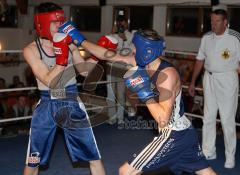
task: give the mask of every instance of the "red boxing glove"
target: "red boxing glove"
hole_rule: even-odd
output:
[[[118,45],[118,40],[112,36],[110,35],[105,35],[107,36],[103,36],[97,41],[97,45],[98,45],[107,49],[116,49]]]
[[[62,33],[56,33],[55,35],[54,33],[53,42],[54,52],[56,56],[56,64],[58,65],[67,66],[68,62],[69,49],[68,44],[70,44],[72,41],[71,37],[69,35]]]
[[[107,35],[105,36],[99,37],[101,38],[97,41],[97,45],[98,45],[107,49],[116,49],[118,46],[118,40],[112,36],[111,35]],[[98,59],[98,58],[94,56],[91,58],[97,61]]]

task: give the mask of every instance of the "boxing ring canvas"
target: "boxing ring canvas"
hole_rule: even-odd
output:
[[[105,167],[107,175],[114,175],[118,174],[118,169],[121,164],[128,158],[130,154],[133,154],[137,146],[145,143],[151,140],[154,135],[153,130],[149,129],[136,129],[129,127],[129,124],[123,125],[113,125],[103,124],[97,126],[93,128],[95,133],[99,148],[101,152]],[[7,138],[0,138],[0,156],[1,154],[0,163],[0,174],[12,175],[21,174],[25,160],[26,149],[28,140],[28,135],[18,135],[17,137]],[[77,164],[71,164],[70,160],[67,154],[64,144],[62,133],[58,132],[55,142],[56,142],[52,152],[51,159],[50,163],[48,167],[41,167],[40,175],[89,175],[88,164],[81,162]],[[219,175],[238,175],[240,171],[240,149],[237,148],[236,157],[236,166],[234,169],[228,170],[223,167],[224,161],[224,150],[223,139],[220,135],[217,138],[217,149],[218,159],[209,161],[209,163]],[[155,172],[151,172],[143,174],[145,175],[172,175],[168,170],[163,168]],[[238,140],[238,148],[240,144],[240,140]],[[199,136],[201,135],[199,131]]]

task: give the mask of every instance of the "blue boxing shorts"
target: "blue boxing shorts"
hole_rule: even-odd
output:
[[[182,131],[176,131],[168,129],[164,129],[160,132],[159,136],[154,138],[153,141],[136,154],[135,153],[129,161],[130,166],[140,171],[150,171],[158,169],[162,167],[169,167],[174,174],[179,175],[183,172],[193,173],[199,170],[209,167],[209,166],[202,152],[199,142],[197,132],[192,126]]]
[[[63,130],[64,135],[69,154],[73,162],[82,161],[86,161],[97,160],[101,159],[101,158],[96,142],[89,119],[88,115],[83,104],[77,96],[77,86],[70,86],[66,88],[66,92],[71,92],[69,97],[62,99],[52,99],[48,91],[41,91],[41,98],[39,102],[36,107],[32,117],[30,134],[26,160],[26,165],[30,167],[35,167],[41,165],[46,165],[48,162],[57,127],[60,126]]]

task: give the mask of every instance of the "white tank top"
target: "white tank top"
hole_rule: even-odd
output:
[[[73,53],[69,52],[68,65],[65,69],[63,73],[59,77],[55,77],[58,78],[58,86],[62,87],[66,87],[71,85],[76,84],[76,74],[73,65],[73,59],[72,54]],[[55,56],[51,56],[47,55],[45,51],[43,49],[40,43],[40,41],[38,37],[36,40],[36,44],[38,48],[42,61],[51,69],[55,66],[56,62],[56,60]],[[49,87],[48,87],[44,84],[38,79],[36,78],[39,91],[40,90],[49,90]]]

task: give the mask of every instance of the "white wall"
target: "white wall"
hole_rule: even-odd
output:
[[[184,2],[185,6],[187,2],[190,4],[210,4],[210,0],[147,0],[120,0],[106,0],[107,5],[102,7],[102,13],[101,17],[102,19],[101,32],[83,32],[90,41],[96,41],[100,35],[102,35],[111,31],[112,23],[112,14],[114,5],[139,5],[154,4],[154,13],[153,28],[158,31],[161,35],[165,36],[166,16],[166,4],[181,4]],[[9,50],[15,49],[17,50],[21,49],[29,42],[35,37],[35,33],[33,29],[33,7],[37,5],[42,2],[47,2],[45,1],[53,2],[50,0],[39,0],[37,1],[33,0],[29,0],[28,15],[20,15],[19,22],[19,28],[16,29],[12,28],[0,28],[0,42],[3,48]],[[173,37],[166,37],[167,45],[167,49],[190,51],[196,51],[199,44],[199,38]],[[67,16],[69,16],[70,10],[70,5],[99,5],[99,0],[83,0],[79,1],[73,0],[55,0],[54,2],[58,3],[63,6],[64,9]],[[240,2],[239,0],[220,0],[220,2],[231,4],[239,4]],[[16,2],[13,0],[9,0],[10,5]]]
[[[0,31],[1,35],[0,33],[0,40],[2,48],[2,49],[6,50],[4,49],[12,50],[16,49],[20,49],[22,44],[21,39],[22,34],[23,36],[23,29],[19,28],[18,29],[8,28],[1,28]]]

